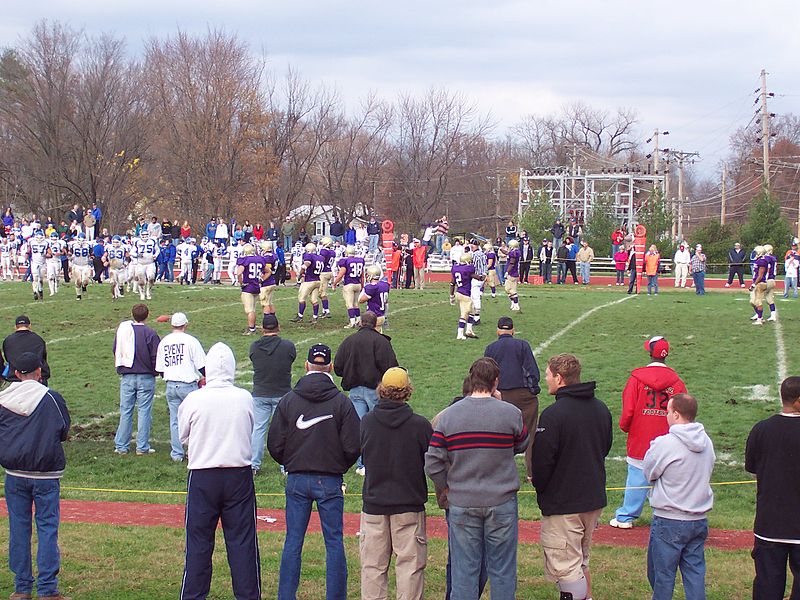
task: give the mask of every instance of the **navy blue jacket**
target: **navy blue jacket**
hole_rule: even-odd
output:
[[[499,336],[498,340],[489,345],[485,351],[484,356],[492,358],[500,365],[500,373],[498,389],[507,390],[522,388],[527,388],[536,396],[540,391],[540,372],[531,348],[526,340],[515,338],[510,334],[504,334]]]
[[[29,380],[15,383],[0,392],[0,464],[10,475],[44,478],[59,478],[67,464],[61,442],[66,441],[70,425],[70,417],[63,397],[56,392],[37,382]]]

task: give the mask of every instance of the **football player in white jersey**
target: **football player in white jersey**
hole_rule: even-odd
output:
[[[152,299],[152,288],[154,284],[156,275],[156,266],[155,261],[160,252],[158,241],[151,238],[146,229],[140,233],[140,238],[134,242],[133,255],[137,258],[138,262],[136,266],[135,275],[141,301]]]
[[[138,258],[134,254],[134,243],[139,239],[128,236],[122,240],[122,245],[126,252],[128,259],[126,265],[125,281],[127,282],[128,291],[132,291],[134,293],[138,293],[138,284],[136,280],[136,270],[138,263]]]
[[[192,276],[192,255],[195,249],[193,238],[187,238],[186,240],[177,245],[176,249],[178,256],[180,259],[180,267],[181,269],[179,279],[180,285],[184,284],[189,285],[193,285]]]
[[[49,289],[49,294],[51,297],[57,293],[58,289],[59,274],[62,268],[61,261],[61,256],[66,250],[66,245],[64,241],[60,239],[56,232],[51,232],[48,243],[49,251],[47,257],[46,270]]]
[[[42,230],[37,230],[34,234],[28,241],[28,258],[30,266],[34,296],[34,300],[43,300],[43,281],[46,277],[46,262],[49,252],[49,245]]]
[[[301,282],[299,277],[301,268],[303,265],[303,258],[304,248],[301,242],[297,241],[291,249],[291,267],[295,275],[296,285],[300,286]]]
[[[16,262],[16,243],[14,234],[11,234],[0,241],[0,268],[2,271],[3,280],[14,279],[15,277],[12,268],[12,264]]]
[[[120,236],[113,236],[111,244],[106,246],[105,252],[102,260],[104,266],[109,267],[109,280],[112,285],[112,301],[124,295],[124,288],[127,278],[127,271],[125,261],[128,252],[122,243]]]
[[[237,231],[234,235],[234,241],[227,249],[228,265],[227,270],[231,286],[237,285],[236,269],[238,259],[243,256],[244,248],[244,237],[241,231]]]
[[[222,242],[216,241],[212,252],[213,260],[213,269],[212,282],[215,284],[221,284],[221,277],[223,257],[227,254],[227,250]]]
[[[74,280],[75,284],[77,301],[82,299],[82,294],[87,291],[87,287],[92,278],[93,270],[90,262],[92,253],[92,244],[88,242],[84,233],[79,233],[69,246],[69,250],[71,257],[71,276]]]

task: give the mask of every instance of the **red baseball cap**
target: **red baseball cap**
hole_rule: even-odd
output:
[[[649,353],[652,358],[658,358],[662,359],[668,357],[670,346],[666,339],[662,336],[654,336],[644,343],[644,349]]]

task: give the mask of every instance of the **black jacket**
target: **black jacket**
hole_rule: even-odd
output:
[[[569,250],[565,244],[559,246],[556,252],[556,256],[558,261],[562,262],[566,262],[569,254]]]
[[[499,336],[497,340],[488,346],[484,352],[484,356],[493,358],[498,364],[500,368],[500,373],[498,389],[503,390],[526,388],[530,390],[532,394],[538,395],[540,391],[540,372],[529,343],[526,340],[515,338],[510,334],[504,334]]]
[[[550,230],[554,237],[558,238],[562,238],[565,232],[565,228],[563,224],[559,223],[555,223]]]
[[[360,421],[352,403],[336,386],[331,378],[325,373],[309,373],[300,379],[294,388],[279,401],[268,431],[267,446],[270,455],[290,473],[317,473],[331,475],[342,475],[356,462],[360,452],[359,436],[360,432]]]
[[[336,221],[330,225],[330,235],[339,237],[344,235],[344,228],[342,223]]]
[[[46,385],[50,377],[50,370],[47,361],[47,354],[45,341],[39,335],[32,331],[24,329],[20,329],[7,336],[3,342],[2,349],[2,354],[9,366],[9,371],[6,379],[13,382],[18,380],[14,373],[15,368],[14,365],[15,359],[27,352],[31,352],[37,355],[42,362],[42,373],[41,375],[42,383]],[[0,373],[5,366],[0,358]]]
[[[249,354],[254,369],[253,380],[253,396],[258,397],[277,398],[283,396],[291,390],[291,373],[292,365],[296,357],[296,348],[293,342],[283,339],[276,335],[263,336],[251,344]]]
[[[738,251],[734,249],[729,250],[728,259],[730,266],[743,266],[745,263],[745,251],[741,249]]]
[[[544,516],[587,512],[607,505],[605,459],[612,445],[612,421],[610,412],[604,403],[594,396],[596,382],[588,382],[562,387],[556,394],[556,402],[541,412],[532,451],[532,481],[537,493],[537,502]]]
[[[398,366],[398,362],[389,338],[371,327],[364,326],[344,340],[337,350],[334,362],[334,370],[337,375],[342,378],[342,388],[348,391],[355,387],[362,386],[372,389],[376,389],[384,373],[390,368]]]
[[[425,511],[428,490],[424,467],[424,459],[432,434],[432,427],[428,420],[414,413],[409,404],[381,400],[374,409],[365,415],[361,423],[361,437],[362,459],[367,472],[362,492],[363,510],[366,514],[386,515]]]
[[[532,262],[534,255],[534,250],[531,245],[527,245],[527,248],[523,243],[520,247],[521,255],[521,262]]]

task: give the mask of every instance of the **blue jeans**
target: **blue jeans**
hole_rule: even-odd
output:
[[[292,236],[290,235],[284,235],[284,248],[287,252],[291,250],[292,246]]]
[[[158,270],[156,280],[163,280],[168,281],[167,276],[167,263],[158,263]]]
[[[647,574],[653,593],[652,600],[671,600],[673,595],[677,569],[681,571],[686,600],[705,600],[705,569],[704,543],[708,535],[707,520],[682,521],[653,516],[651,527],[647,559]]]
[[[628,464],[628,468],[623,503],[621,507],[616,510],[615,517],[619,522],[631,522],[640,517],[647,497],[649,482],[645,477],[642,470],[632,465]],[[640,489],[629,489],[631,488],[642,488]]]
[[[360,419],[374,408],[378,400],[377,390],[362,386],[353,387],[349,392],[349,397]],[[363,467],[362,457],[360,455],[357,461],[357,467]]]
[[[129,452],[132,431],[134,406],[138,407],[138,413],[136,447],[137,452],[146,452],[150,449],[149,438],[152,416],[152,406],[155,389],[155,379],[153,375],[139,374],[121,375],[120,382],[120,421],[115,438],[115,447],[120,452]]]
[[[31,540],[32,532],[32,507],[35,506],[35,515],[38,543],[36,562],[38,569],[36,588],[39,596],[49,596],[58,594],[58,575],[60,567],[60,553],[58,545],[58,531],[60,515],[60,479],[34,479],[5,475],[5,495],[9,516],[9,566],[15,577],[15,592],[26,594],[32,593],[34,580],[32,572]]]
[[[261,466],[264,450],[265,438],[273,414],[277,407],[280,397],[261,397],[253,396],[254,418],[254,427],[252,435],[252,458],[251,465],[253,470],[259,470]]]
[[[175,262],[171,261],[167,263],[167,271],[166,273],[168,282],[173,282],[174,280],[174,270]]]
[[[567,272],[567,267],[566,262],[557,262],[557,284],[563,284],[566,282]]]
[[[369,252],[376,252],[379,247],[379,234],[370,234],[369,237]]]
[[[449,509],[449,531],[448,536],[452,561],[452,596],[457,599],[466,598],[478,598],[480,572],[485,556],[491,559],[487,561],[487,565],[492,600],[515,600],[516,594],[518,523],[517,496],[498,506],[475,508],[465,508],[451,505]]]
[[[647,286],[648,294],[650,294],[652,289],[656,295],[659,291],[658,280],[658,275],[648,275],[648,281]]]
[[[579,262],[582,283],[587,284],[590,282],[590,264],[592,263],[586,262]]]
[[[692,276],[697,296],[698,295],[704,295],[705,293],[704,285],[705,273],[704,271],[700,271],[692,273]]]
[[[452,566],[451,555],[448,548],[446,568],[446,581],[445,600],[451,600],[452,590]],[[483,560],[479,574],[478,589],[478,597],[482,596],[488,579],[487,568],[488,557],[484,554]],[[449,520],[449,510],[445,510],[445,519],[448,524],[448,538],[450,529]],[[449,547],[450,542],[448,542]]]
[[[498,262],[497,271],[499,283],[504,286],[505,281],[507,266],[507,262]]]
[[[793,297],[798,299],[797,277],[790,277],[786,276],[784,280],[784,284],[785,290],[783,295],[784,299],[789,297],[789,292],[793,289]]]
[[[166,397],[169,413],[170,434],[171,446],[171,458],[175,460],[182,460],[184,456],[184,450],[179,438],[178,427],[178,408],[182,402],[190,392],[198,389],[197,383],[187,383],[175,381],[166,381]]]
[[[343,541],[343,508],[342,477],[296,473],[289,473],[286,485],[286,524],[287,532],[281,557],[278,592],[278,600],[294,600],[299,585],[301,569],[302,548],[312,508],[312,503],[316,501],[326,549],[326,600],[339,600],[347,597],[347,567]]]

